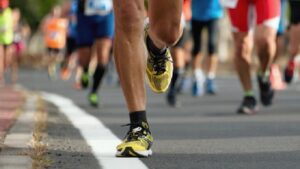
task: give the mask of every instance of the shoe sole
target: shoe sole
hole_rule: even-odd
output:
[[[151,149],[144,151],[134,151],[132,147],[127,147],[122,151],[117,151],[116,156],[117,157],[130,157],[145,158],[150,157],[152,155],[152,151]]]
[[[153,85],[152,84],[150,78],[154,76],[148,69],[146,69],[147,79],[148,85],[152,91],[159,94],[161,93],[165,93],[168,89],[170,85],[171,81],[172,80],[169,80],[168,83],[165,88],[159,89],[158,89]],[[172,79],[173,73],[172,73],[170,79],[171,79]],[[171,71],[172,72],[173,72],[173,66]],[[163,76],[161,75],[156,75],[159,76]]]
[[[95,107],[93,108],[98,108],[100,106],[98,104],[92,103],[90,101],[90,106]]]
[[[238,110],[237,113],[237,114],[246,115],[254,115],[258,113],[259,109],[259,108],[257,105],[254,109],[250,109],[246,107],[242,107],[244,108]]]

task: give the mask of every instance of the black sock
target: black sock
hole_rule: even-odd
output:
[[[183,69],[182,68],[178,68],[174,67],[173,75],[170,85],[170,92],[174,92],[175,91],[177,87],[177,83],[178,81],[181,77],[183,73]]]
[[[147,48],[155,55],[158,56],[156,55],[160,56],[165,54],[166,52],[166,48],[160,49],[157,47],[155,45],[152,40],[151,40],[149,36],[147,36],[146,41]]]
[[[83,67],[83,73],[88,73],[89,69],[89,67]]]
[[[92,91],[90,92],[95,93],[96,93],[98,89],[104,75],[106,68],[106,66],[98,64],[95,70],[93,77],[93,82]]]
[[[130,115],[130,119],[131,127],[142,126],[144,128],[149,130],[149,127],[146,116],[146,111],[138,111],[134,112],[130,112],[129,117]]]

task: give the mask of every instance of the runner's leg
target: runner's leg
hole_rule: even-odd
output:
[[[298,1],[289,0],[290,8],[290,21],[291,25],[289,33],[290,42],[289,47],[290,60],[288,62],[284,72],[285,80],[287,83],[291,83],[294,79],[294,76],[298,68],[299,63],[299,59],[295,59],[300,53],[300,2]]]
[[[180,25],[180,21],[182,13],[182,7],[183,3],[182,0],[150,0],[149,3],[149,12],[150,26],[149,33],[150,37],[154,44],[157,48],[162,49],[168,46],[174,45],[177,41],[182,33],[182,31]]]
[[[100,85],[105,72],[106,67],[109,61],[110,51],[112,44],[112,43],[111,39],[107,38],[103,38],[96,40],[97,59],[98,62],[95,71],[94,76],[94,80],[91,92],[93,93],[97,93],[97,91]]]
[[[193,74],[193,78],[192,95],[195,96],[199,96],[203,94],[203,90],[204,78],[204,74],[202,70],[202,64],[203,58],[202,50],[202,30],[206,27],[208,22],[204,21],[202,21],[192,20],[192,36],[194,44],[192,54],[193,58],[192,62]]]
[[[255,42],[260,63],[260,68],[258,72],[258,81],[260,92],[260,97],[261,101],[264,106],[268,106],[272,104],[272,102],[274,95],[274,91],[272,88],[270,80],[270,68],[276,53],[276,34],[278,29],[280,18],[280,0],[267,0],[261,1],[257,0],[255,3],[256,12],[257,16],[257,25],[255,33]]]
[[[212,19],[214,20],[210,20],[207,27],[208,27],[208,53],[206,73],[207,73],[206,82],[206,93],[211,94],[215,94],[216,92],[216,88],[214,80],[216,75],[218,64],[217,49],[218,31],[218,20]]]
[[[144,20],[143,16],[144,12],[144,2],[140,0],[132,0],[128,1],[124,0],[120,1],[118,0],[114,0],[114,8],[116,24],[116,27],[114,43],[114,53],[116,65],[120,79],[121,84],[126,101],[128,106],[129,112],[144,111],[146,108],[146,95],[144,83],[145,71],[145,58],[146,60],[143,38],[143,28]]]
[[[4,84],[4,61],[5,63],[4,54],[4,46],[2,45],[0,45],[0,86],[3,82]]]
[[[253,47],[253,39],[252,35],[249,31],[248,14],[249,16],[249,1],[238,1],[237,7],[229,10],[230,18],[232,23],[233,29],[233,33],[235,45],[235,56],[234,61],[235,65],[238,75],[240,81],[244,92],[244,97],[240,106],[237,111],[237,113],[242,114],[253,114],[257,112],[257,104],[254,95],[252,87],[251,76],[251,54]]]
[[[152,154],[151,147],[153,140],[150,131],[146,116],[146,94],[144,81],[145,77],[146,59],[143,37],[144,33],[143,29],[144,21],[144,2],[140,0],[129,0],[131,1],[124,0],[120,1],[118,0],[114,0],[114,7],[116,28],[115,32],[114,47],[114,51],[115,61],[121,84],[129,112],[130,122],[130,129],[124,141],[117,146],[117,152],[116,156],[123,157],[147,157]],[[129,138],[129,134],[138,134],[143,137],[138,137],[138,140],[134,139],[126,140]],[[139,142],[143,141],[143,143]]]

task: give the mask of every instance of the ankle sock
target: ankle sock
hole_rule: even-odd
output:
[[[155,45],[152,40],[151,41],[149,34],[146,38],[146,44],[148,49],[156,56],[160,56],[165,54],[166,52],[166,48],[160,49],[157,47]]]
[[[131,129],[132,128],[133,128],[137,126],[141,126],[146,129],[149,130],[149,127],[146,116],[146,111],[137,111],[133,112],[130,112],[129,116],[130,116]]]

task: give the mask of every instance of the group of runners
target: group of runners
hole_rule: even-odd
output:
[[[237,108],[237,113],[244,114],[255,114],[259,110],[251,79],[251,61],[252,51],[255,46],[259,62],[259,67],[256,73],[260,102],[265,106],[271,106],[275,93],[271,81],[271,68],[278,50],[276,41],[285,31],[285,26],[281,19],[284,0],[165,0],[161,1],[157,0],[142,1],[138,0],[121,1],[105,0],[70,0],[66,4],[54,8],[51,13],[44,20],[42,27],[48,52],[48,70],[50,78],[55,76],[55,66],[62,50],[67,47],[61,67],[61,74],[66,80],[70,73],[70,65],[72,56],[76,49],[78,60],[78,66],[82,71],[79,78],[81,88],[90,88],[88,99],[91,105],[97,107],[99,103],[98,91],[105,73],[111,55],[113,55],[120,82],[127,105],[130,121],[129,130],[121,144],[117,146],[117,157],[149,157],[152,153],[151,148],[153,141],[146,115],[146,99],[145,78],[153,92],[160,93],[167,92],[166,99],[169,106],[178,106],[177,96],[181,86],[187,66],[191,67],[192,76],[191,95],[200,97],[204,92],[208,94],[217,94],[215,79],[218,65],[217,47],[219,26],[217,21],[222,18],[227,10],[230,18],[235,49],[234,56],[234,63],[244,93],[241,105]],[[290,58],[284,70],[284,78],[286,82],[290,83],[296,74],[300,42],[300,0],[289,0],[290,8],[290,24],[288,32],[289,42],[289,52]],[[12,40],[9,41],[13,28],[2,28],[0,38],[1,46],[6,55]],[[1,0],[0,9],[1,7],[0,27],[5,20],[11,20],[6,15],[11,12],[9,8],[4,8],[6,0]],[[91,80],[89,66],[94,55],[97,59]],[[203,29],[207,29],[207,42],[202,43]],[[0,67],[0,74],[4,69],[3,63]],[[188,42],[192,38],[192,50]],[[202,50],[204,43],[207,49]],[[6,33],[2,33],[4,29]],[[205,55],[203,51],[207,51]]]
[[[0,3],[0,86],[5,85],[5,76],[6,72],[10,72],[10,79],[7,83],[12,84],[16,84],[18,77],[18,67],[20,60],[20,58],[24,51],[26,43],[26,40],[30,33],[30,29],[27,24],[22,23],[20,10],[17,8],[13,9],[9,7],[9,0],[1,0]]]

